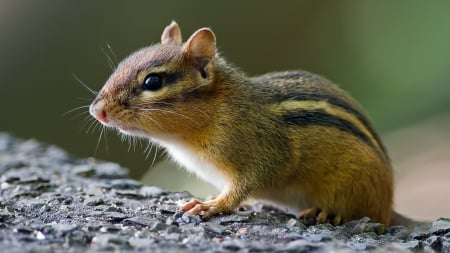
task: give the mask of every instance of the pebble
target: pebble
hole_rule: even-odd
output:
[[[132,179],[115,179],[108,181],[105,185],[110,188],[117,189],[122,189],[120,190],[129,189],[137,189],[141,188],[142,184],[142,183]]]
[[[199,224],[201,222],[201,218],[197,215],[193,215],[189,213],[185,212],[186,213],[183,213],[181,217],[181,221],[184,223],[192,223]]]
[[[211,222],[216,223],[222,225],[232,224],[237,223],[241,223],[249,221],[249,216],[243,216],[235,214],[229,214],[231,215],[222,216],[218,216],[211,218]]]
[[[428,232],[435,234],[445,234],[449,232],[450,232],[450,218],[439,218],[438,220],[433,222],[431,227]]]
[[[220,235],[223,234],[226,229],[226,227],[221,225],[209,222],[204,222],[199,224],[206,229],[204,230],[206,230],[216,235]]]
[[[307,228],[306,225],[305,225],[297,219],[293,218],[291,218],[287,221],[286,225],[291,228],[307,229],[305,228]]]
[[[137,216],[129,218],[128,218],[123,221],[122,224],[128,226],[134,226],[147,227],[151,227],[155,222],[155,218],[148,217],[142,216]]]

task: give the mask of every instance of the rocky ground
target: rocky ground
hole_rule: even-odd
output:
[[[307,227],[293,217],[261,205],[255,205],[252,211],[216,217],[204,222],[198,217],[179,212],[176,205],[192,198],[188,192],[168,192],[156,187],[143,185],[137,181],[127,178],[127,171],[116,164],[96,161],[75,159],[59,148],[42,144],[34,140],[22,141],[0,132],[0,252],[177,252],[267,252],[352,252],[357,251],[388,252],[450,252],[450,219],[440,219],[434,222],[430,229],[420,232],[411,232],[402,227],[388,227],[363,219],[336,227],[327,224]]]

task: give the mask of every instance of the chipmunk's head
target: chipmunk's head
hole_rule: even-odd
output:
[[[183,134],[183,131],[194,131],[208,119],[208,115],[202,108],[203,99],[212,89],[210,84],[214,78],[214,66],[216,51],[214,32],[207,28],[198,29],[185,43],[182,43],[181,31],[177,23],[173,22],[163,30],[160,43],[144,48],[135,52],[122,61],[103,87],[90,107],[90,114],[106,126],[113,127],[128,135],[147,136],[155,136],[167,134]]]

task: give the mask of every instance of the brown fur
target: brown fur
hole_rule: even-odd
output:
[[[193,34],[186,43],[181,44],[181,35],[178,25],[174,22],[164,30],[162,43],[137,51],[122,62],[101,91],[91,107],[91,112],[95,117],[100,110],[106,113],[111,122],[106,124],[126,131],[130,127],[139,135],[157,139],[164,143],[176,139],[176,143],[182,143],[187,150],[192,150],[200,161],[211,164],[222,173],[227,182],[221,194],[213,200],[205,202],[194,200],[185,205],[182,209],[195,213],[203,213],[208,216],[233,210],[244,200],[251,197],[268,201],[296,211],[305,210],[303,217],[313,214],[317,222],[333,221],[339,223],[367,216],[379,222],[389,225],[391,220],[393,183],[390,162],[381,142],[356,102],[334,84],[324,78],[305,72],[292,72],[274,73],[252,78],[231,66],[216,54],[215,37],[211,30],[204,28]],[[326,121],[323,125],[305,122],[309,125],[291,124],[282,118],[289,112],[312,111],[314,108],[334,118],[348,122],[356,129],[338,129]],[[148,73],[160,72],[180,74],[176,82],[153,92],[142,91],[142,84]],[[312,97],[306,102],[290,102],[289,96],[296,93]],[[355,132],[367,138],[366,143]],[[333,99],[343,104],[333,104]]]

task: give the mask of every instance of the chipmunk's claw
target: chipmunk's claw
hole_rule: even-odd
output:
[[[214,201],[209,201],[203,202],[196,199],[193,199],[181,206],[181,210],[190,214],[195,215],[201,215],[203,219],[207,219],[211,217],[220,212],[220,209],[216,206],[214,205]]]
[[[329,223],[335,226],[340,225],[342,221],[342,220],[341,216],[332,214],[330,214],[326,211],[319,208],[310,208],[304,210],[299,214],[299,218],[304,221],[306,225],[312,225],[325,223]]]

